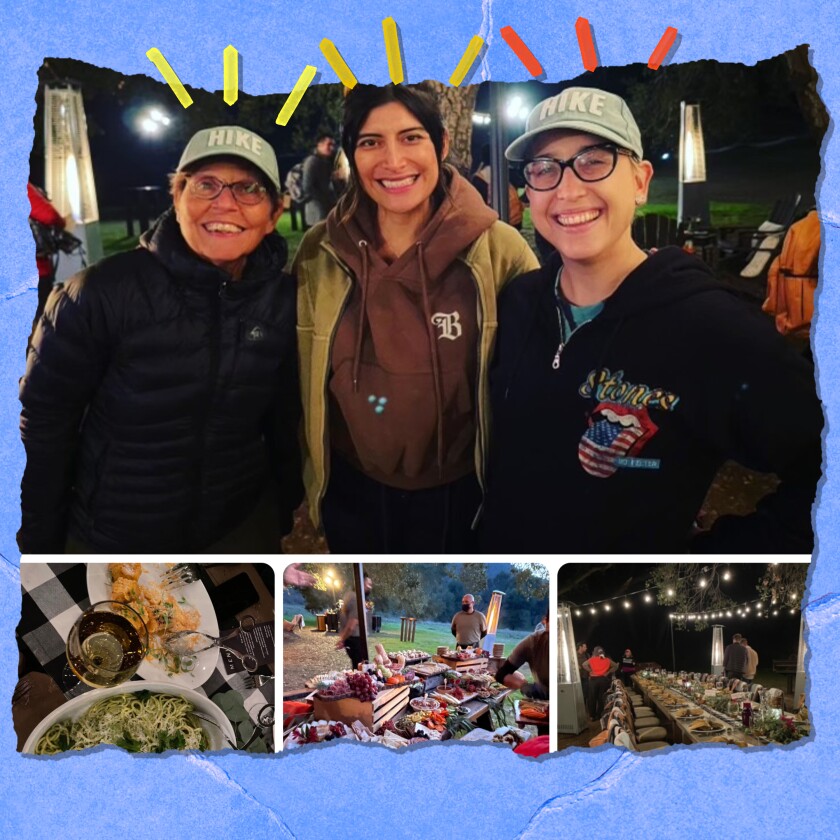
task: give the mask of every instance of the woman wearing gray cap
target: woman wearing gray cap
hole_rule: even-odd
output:
[[[635,208],[646,202],[653,166],[644,160],[640,131],[625,101],[601,89],[571,87],[539,104],[529,115],[526,132],[505,151],[509,160],[522,162],[534,226],[557,252],[545,267],[511,282],[499,300],[499,329],[491,381],[493,428],[483,523],[484,545],[493,552],[676,552],[691,551],[811,552],[810,510],[820,472],[821,411],[815,394],[813,370],[785,344],[769,323],[716,281],[704,263],[674,246],[649,254],[637,246],[630,235]],[[692,536],[695,519],[719,467],[728,459],[779,476],[780,487],[749,516],[719,518],[712,529]]]
[[[274,229],[281,212],[278,164],[271,146],[254,132],[235,125],[200,130],[189,142],[171,179],[172,206],[142,237],[137,250],[109,257],[69,279],[52,293],[36,331],[20,389],[22,438],[28,455],[21,492],[22,522],[17,541],[22,552],[279,552],[281,536],[291,527],[291,513],[302,497],[296,430],[300,414],[296,372],[294,280],[283,273],[287,248]]]

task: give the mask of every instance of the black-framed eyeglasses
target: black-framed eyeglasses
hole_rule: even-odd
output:
[[[207,175],[188,176],[188,182],[191,195],[204,200],[213,200],[220,196],[225,188],[229,188],[237,203],[244,205],[256,205],[262,202],[267,194],[267,188],[257,181],[252,179],[233,182],[225,182],[213,176]]]
[[[524,179],[529,187],[537,191],[549,191],[557,188],[561,182],[566,168],[570,168],[582,182],[596,182],[608,178],[615,169],[619,153],[633,157],[633,152],[610,144],[602,144],[585,148],[569,159],[562,160],[546,156],[537,157],[525,163],[523,170]]]

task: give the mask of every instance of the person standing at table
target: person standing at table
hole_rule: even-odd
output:
[[[344,594],[339,615],[339,637],[335,646],[337,650],[344,649],[350,658],[354,670],[358,668],[359,663],[368,660],[368,652],[362,643],[359,628],[359,615],[364,614],[366,618],[368,614],[364,608],[364,604],[360,604],[355,589],[350,589]],[[364,581],[364,591],[367,596],[372,590],[372,578],[365,576]]]
[[[758,654],[749,644],[747,638],[742,637],[740,643],[745,649],[747,654],[747,658],[745,666],[743,679],[751,686],[755,678],[759,660]]]
[[[583,667],[589,675],[588,709],[591,720],[598,720],[603,712],[604,696],[610,684],[610,676],[618,669],[618,664],[607,657],[602,646],[595,646],[592,657],[585,661]]]
[[[737,678],[735,679],[743,680],[748,657],[746,649],[741,644],[742,634],[735,634],[731,643],[724,649],[723,665],[726,677],[730,679]]]
[[[481,612],[475,610],[475,600],[473,594],[465,594],[462,599],[461,612],[455,614],[451,623],[451,631],[456,639],[456,648],[478,647],[487,632],[486,616]]]
[[[584,700],[588,703],[589,673],[582,667],[589,657],[587,643],[580,643],[577,647],[576,653],[577,657],[579,674],[580,676]]]
[[[624,652],[620,665],[619,670],[623,683],[627,687],[631,686],[632,677],[636,670],[636,663],[631,651],[628,647]]]
[[[550,687],[549,654],[551,639],[547,611],[543,618],[546,630],[529,635],[516,646],[510,655],[499,668],[495,676],[496,680],[509,688],[520,691],[525,696],[533,699],[548,700],[550,696]],[[529,667],[535,682],[530,683],[518,669],[526,663]]]

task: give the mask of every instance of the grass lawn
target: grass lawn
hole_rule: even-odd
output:
[[[371,633],[368,638],[371,644],[381,643],[387,652],[393,652],[408,649],[419,649],[434,655],[437,647],[444,644],[454,646],[455,640],[451,633],[449,623],[418,621],[414,643],[400,641],[400,620],[396,618],[383,617],[381,633]],[[515,646],[532,631],[526,630],[517,631],[500,629],[496,635],[496,643],[505,643],[505,655],[510,654]],[[284,615],[285,620],[292,620],[294,612]]]

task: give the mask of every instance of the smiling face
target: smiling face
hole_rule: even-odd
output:
[[[584,183],[569,167],[565,169],[560,183],[554,190],[538,191],[529,187],[527,191],[534,226],[555,248],[563,257],[565,263],[597,264],[602,261],[621,261],[635,248],[630,234],[637,198],[645,201],[653,169],[647,161],[634,164],[627,155],[619,154],[615,169],[605,180]],[[545,156],[565,161],[587,148],[605,143],[603,139],[586,133],[558,131],[549,133],[535,143],[530,158]]]
[[[215,162],[203,166],[191,173],[182,189],[173,196],[176,215],[183,237],[189,247],[196,255],[229,273],[235,278],[240,277],[248,255],[256,249],[266,235],[273,231],[283,208],[273,210],[271,201],[267,195],[256,205],[238,204],[230,189],[226,188],[214,199],[209,200],[194,196],[191,192],[188,180],[209,175],[225,183],[256,180],[252,169],[228,162]]]
[[[408,215],[427,214],[431,208],[431,197],[440,179],[440,166],[435,148],[428,132],[417,117],[401,103],[391,102],[371,110],[363,124],[353,153],[356,172],[362,189],[377,204],[380,213]],[[443,158],[448,151],[448,137],[444,141]]]

